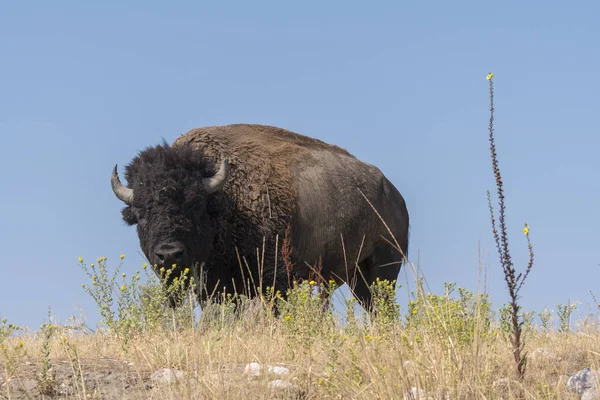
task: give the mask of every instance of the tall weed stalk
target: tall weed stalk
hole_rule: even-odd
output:
[[[524,273],[517,273],[510,254],[505,216],[505,199],[502,179],[498,162],[494,134],[494,94],[493,73],[489,73],[486,77],[489,83],[490,114],[489,123],[489,138],[492,166],[496,184],[499,204],[498,219],[499,226],[498,230],[489,189],[487,195],[493,233],[499,255],[499,259],[502,266],[510,297],[510,321],[512,326],[511,339],[513,354],[519,379],[523,379],[526,371],[527,359],[524,349],[524,343],[522,335],[524,322],[519,312],[521,307],[518,303],[518,295],[533,266],[534,258],[533,250],[529,235],[529,228],[526,223],[523,231],[527,239],[529,254],[529,260]]]

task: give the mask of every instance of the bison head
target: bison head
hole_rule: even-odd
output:
[[[148,148],[138,154],[126,168],[125,174],[127,186],[122,184],[117,173],[117,165],[113,169],[111,183],[114,194],[127,205],[122,211],[123,220],[129,225],[136,225],[141,248],[152,265],[158,268],[173,269],[173,276],[178,276],[186,267],[195,272],[194,267],[206,261],[210,253],[216,232],[215,227],[213,198],[222,188],[227,181],[229,169],[227,158],[223,159],[217,171],[209,172],[207,160],[195,150],[188,146],[172,147],[165,143],[157,146]]]

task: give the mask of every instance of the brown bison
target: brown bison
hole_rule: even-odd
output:
[[[242,291],[250,280],[256,286],[273,286],[284,294],[290,281],[281,252],[283,239],[287,231],[291,253],[293,279],[307,279],[316,264],[321,265],[320,276],[324,279],[349,284],[358,300],[369,310],[371,297],[368,286],[378,278],[396,280],[408,249],[409,215],[403,197],[377,167],[359,160],[342,148],[277,127],[247,124],[195,128],[182,135],[170,146],[166,143],[143,149],[125,169],[126,186],[120,182],[115,164],[111,180],[114,195],[127,205],[121,212],[127,225],[136,225],[141,247],[152,266],[169,268],[175,264],[177,272],[187,267],[196,274],[203,270],[203,289],[197,294],[202,301],[212,293]]]

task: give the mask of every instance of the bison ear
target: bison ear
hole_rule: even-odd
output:
[[[138,223],[138,221],[137,217],[135,213],[132,209],[132,208],[128,206],[122,209],[122,217],[126,224],[130,226],[131,226]]]

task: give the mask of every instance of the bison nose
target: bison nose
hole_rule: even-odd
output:
[[[185,263],[186,252],[184,246],[180,244],[174,243],[170,243],[168,244],[164,244],[159,246],[155,252],[155,254],[160,262],[161,265],[165,267],[171,267],[174,263],[178,266],[183,266]]]

